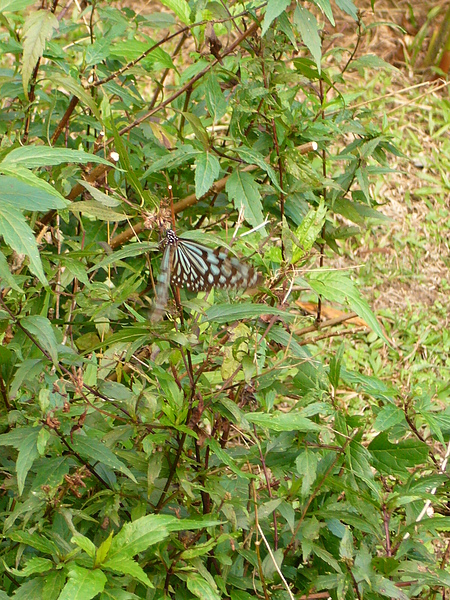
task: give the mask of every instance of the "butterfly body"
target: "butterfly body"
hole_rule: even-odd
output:
[[[212,249],[196,242],[178,237],[172,229],[166,231],[166,237],[162,244],[164,249],[162,263],[156,291],[156,312],[161,313],[167,303],[169,282],[176,287],[184,287],[192,292],[207,291],[213,288],[231,289],[236,288],[246,288],[255,286],[259,280],[259,274],[252,268],[233,257],[229,257],[222,249]]]

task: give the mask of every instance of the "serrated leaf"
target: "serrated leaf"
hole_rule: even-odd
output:
[[[53,555],[51,554],[59,555],[59,549],[53,542],[37,532],[31,534],[27,531],[21,530],[16,530],[7,534],[7,537],[12,540],[29,546],[43,553]]]
[[[316,17],[307,9],[297,4],[294,13],[294,21],[300,32],[303,41],[309,50],[316,64],[319,74],[321,71],[321,56],[322,58],[321,42]]]
[[[277,176],[273,168],[269,164],[265,162],[264,157],[260,153],[248,148],[243,147],[239,147],[236,151],[239,158],[248,164],[254,164],[261,168],[262,170],[266,172],[275,187],[278,191],[283,192],[278,182]]]
[[[159,208],[152,201],[151,197],[146,190],[144,190],[139,179],[135,173],[129,157],[128,152],[122,139],[113,121],[111,119],[110,126],[113,132],[116,150],[119,154],[121,162],[126,171],[128,179],[140,199],[141,204],[145,204],[148,199],[154,204],[155,208]]]
[[[23,27],[23,61],[22,72],[23,88],[26,96],[28,97],[28,84],[37,62],[43,55],[46,41],[51,39],[54,30],[59,29],[59,22],[55,15],[49,10],[39,10],[32,13],[27,17]]]
[[[277,326],[273,326],[269,333],[269,339],[278,343],[289,349],[293,356],[300,358],[309,362],[311,361],[311,357],[307,349],[299,344],[295,335],[288,331],[283,327]]]
[[[211,73],[207,79],[204,87],[205,97],[205,101],[210,115],[216,124],[227,112],[227,104],[220,86],[214,73]]]
[[[291,4],[290,0],[268,0],[265,14],[264,19],[262,25],[261,35],[264,36],[273,21]]]
[[[120,213],[109,208],[100,203],[95,200],[84,200],[86,201],[73,202],[68,206],[69,210],[75,213],[78,212],[92,216],[103,221],[118,222],[126,220],[129,218],[126,214]]]
[[[59,570],[48,573],[45,578],[45,584],[43,588],[42,597],[46,600],[58,600],[61,591],[65,583],[66,579],[66,575],[63,570]]]
[[[335,24],[335,23],[334,19],[330,2],[330,0],[312,0],[316,6],[318,6],[323,13],[328,19],[334,28]]]
[[[195,193],[197,198],[200,198],[206,194],[212,186],[218,177],[220,170],[220,164],[217,158],[210,152],[205,152],[197,156],[195,163],[196,167],[195,174]]]
[[[243,208],[245,218],[254,228],[264,222],[264,216],[262,210],[262,206],[261,197],[258,184],[255,181],[251,174],[237,170],[230,175],[226,184],[226,192],[233,201],[235,208],[239,211]],[[263,227],[262,235],[266,235]]]
[[[333,271],[319,271],[308,275],[307,280],[313,290],[318,294],[333,302],[338,302],[342,304],[346,302],[367,324],[373,331],[389,345],[390,344],[370,307],[350,278],[346,273]]]
[[[114,252],[89,269],[88,273],[96,270],[116,263],[126,258],[139,256],[153,250],[157,250],[160,246],[154,242],[143,242],[141,243],[130,243],[125,247],[118,251]]]
[[[66,163],[74,163],[78,164],[97,163],[114,167],[113,163],[99,156],[79,150],[74,150],[65,148],[45,146],[35,146],[31,145],[17,148],[8,153],[0,164],[2,166],[14,165],[29,168],[33,168],[47,166],[54,166]]]
[[[54,568],[54,564],[51,560],[41,557],[33,557],[27,561],[26,565],[22,570],[15,569],[11,569],[11,573],[19,577],[28,577],[31,575],[38,573],[43,573],[51,570]]]
[[[384,69],[394,71],[398,71],[398,69],[393,65],[385,61],[380,57],[372,54],[368,54],[357,58],[351,63],[352,69],[373,69]]]
[[[205,579],[201,575],[193,573],[188,573],[187,582],[187,587],[190,592],[195,596],[201,600],[220,600],[223,596],[218,594],[218,590],[213,588],[211,584]]]
[[[96,551],[96,547],[92,541],[88,538],[80,534],[77,534],[73,536],[71,541],[87,553],[89,557],[94,558]]]
[[[24,437],[21,443],[17,460],[16,465],[17,479],[19,495],[22,495],[26,478],[29,471],[35,460],[38,458],[39,454],[37,446],[37,440],[39,432],[39,428],[34,428],[34,431],[30,432],[26,437]]]
[[[380,576],[376,576],[374,579],[373,586],[374,591],[384,596],[390,600],[409,600],[410,596],[405,593],[400,589],[396,586],[394,582]]]
[[[103,192],[97,188],[91,185],[87,182],[83,180],[78,180],[77,183],[84,187],[96,201],[105,206],[112,208],[122,205],[122,201],[118,196],[114,195],[109,195]]]
[[[201,152],[197,149],[195,149],[189,145],[177,149],[171,152],[154,162],[151,167],[144,172],[143,179],[149,176],[151,173],[160,171],[164,169],[172,169],[182,165],[194,158]]]
[[[68,576],[68,580],[61,593],[58,600],[90,600],[103,591],[107,580],[106,576],[102,571],[93,569],[86,569],[76,565],[70,569]]]
[[[378,414],[373,425],[374,429],[380,432],[384,431],[392,427],[401,423],[406,423],[405,419],[405,415],[403,410],[392,404],[388,404],[382,408],[382,409]]]
[[[112,560],[108,560],[101,565],[105,569],[109,569],[118,573],[130,575],[145,585],[152,588],[154,587],[145,573],[138,563],[131,558],[122,556]]]
[[[112,541],[110,549],[107,555],[108,561],[118,561],[122,558],[131,558],[138,553],[146,550],[151,546],[158,543],[168,537],[169,533],[167,526],[177,520],[173,517],[168,515],[147,515],[132,522],[126,523]],[[181,525],[183,520],[178,520]]]
[[[93,461],[94,463],[99,462],[113,469],[126,475],[133,481],[137,483],[133,474],[123,462],[103,443],[96,439],[79,434],[73,436],[72,445],[75,451],[77,451],[80,455]]]
[[[3,237],[5,242],[19,254],[25,254],[30,260],[29,268],[35,274],[43,285],[48,286],[48,282],[44,273],[36,241],[33,233],[31,229],[28,225],[22,213],[18,210],[6,203],[0,205],[0,233]]]
[[[273,431],[297,431],[306,432],[315,431],[319,432],[323,428],[306,418],[292,411],[289,413],[274,413],[270,414],[266,413],[248,413],[245,418],[250,422]]]
[[[238,467],[233,459],[227,451],[228,450],[223,449],[214,438],[210,438],[206,443],[210,448],[212,452],[223,464],[227,465],[232,472],[236,475],[241,478],[247,478],[251,477],[249,474],[244,472]]]
[[[96,552],[95,561],[95,565],[99,565],[103,563],[110,549],[114,533],[111,531],[109,536],[100,545]]]
[[[34,191],[37,187],[38,188],[54,199],[46,201],[51,203],[51,208],[64,208],[68,205],[68,201],[51,185],[43,179],[37,176],[31,171],[16,164],[6,165],[4,160],[0,165],[0,174],[2,174],[25,183],[32,187]],[[38,210],[35,208],[31,208],[29,209],[24,206],[19,206],[26,210]]]
[[[33,315],[22,318],[20,322],[23,327],[34,337],[49,355],[52,361],[56,364],[58,360],[57,341],[50,321],[45,317],[38,315]]]
[[[181,22],[185,24],[185,25],[189,25],[191,21],[190,16],[191,11],[188,3],[184,0],[161,0],[161,4],[162,4],[174,12]]]
[[[416,468],[427,460],[429,450],[426,444],[415,439],[409,439],[401,441],[395,444],[389,441],[387,433],[381,433],[368,445],[368,450],[379,465],[387,473],[395,472],[404,475],[408,473],[407,469],[412,468]]]
[[[312,486],[316,478],[317,472],[317,466],[318,462],[316,454],[310,450],[307,449],[298,455],[295,462],[297,471],[302,478],[302,482],[301,493],[303,497],[309,494]]]
[[[51,82],[53,88],[60,87],[69,92],[76,97],[90,109],[101,124],[103,123],[102,115],[92,95],[86,90],[83,87],[79,82],[68,75],[61,74],[53,70],[50,82]]]
[[[183,112],[181,113],[191,126],[193,132],[195,136],[202,144],[205,150],[207,150],[210,144],[209,139],[209,135],[201,120],[198,116],[188,112]]]
[[[35,3],[36,0],[0,0],[0,13],[7,12],[17,12]]]
[[[358,20],[358,10],[354,4],[352,0],[336,0],[336,4],[338,7],[349,15],[356,21]]]
[[[288,312],[265,305],[245,303],[245,304],[228,304],[216,304],[206,310],[206,320],[222,323],[232,320],[237,320],[253,318],[263,315],[275,315],[282,316],[286,318],[293,318],[295,317]]]
[[[50,185],[36,177],[32,185],[20,180],[19,178],[0,175],[0,203],[7,203],[16,208],[22,210],[36,211],[43,212],[53,209],[60,209],[65,208],[68,204],[60,194],[55,192]],[[29,181],[33,181],[30,176]],[[2,170],[0,164],[0,171]]]

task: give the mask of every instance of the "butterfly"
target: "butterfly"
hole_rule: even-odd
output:
[[[177,236],[173,230],[169,229],[166,233],[166,237],[161,244],[164,251],[156,291],[156,300],[152,320],[158,320],[163,313],[168,299],[169,283],[177,287],[184,287],[192,292],[207,291],[213,288],[231,289],[236,288],[247,288],[255,286],[260,280],[260,274],[249,266],[232,257],[220,248],[212,249],[199,243]]]

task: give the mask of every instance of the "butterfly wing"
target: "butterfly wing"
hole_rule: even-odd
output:
[[[233,257],[229,258],[226,252],[220,249],[213,250],[195,242],[178,238],[177,248],[174,256],[171,274],[171,283],[179,287],[185,287],[192,291],[208,291],[214,287],[228,289],[241,287],[246,288],[254,286],[257,282],[259,277],[257,271]]]
[[[229,258],[226,252],[220,249],[214,250],[193,241],[180,238],[171,230],[167,230],[163,245],[164,249],[160,272],[156,289],[156,299],[155,306],[152,316],[152,321],[157,321],[162,315],[167,304],[169,283],[178,287],[184,287],[193,292],[208,291],[214,287],[226,289],[254,287],[259,281],[259,274],[252,268],[233,257]]]

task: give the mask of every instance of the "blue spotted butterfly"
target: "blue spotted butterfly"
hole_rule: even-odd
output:
[[[152,320],[158,320],[163,313],[167,303],[169,283],[178,287],[184,287],[193,292],[208,291],[214,287],[225,289],[254,287],[259,281],[260,276],[257,271],[233,257],[228,257],[227,253],[219,248],[214,250],[196,242],[178,237],[173,230],[169,229],[161,245],[164,250],[156,291],[156,300]]]

